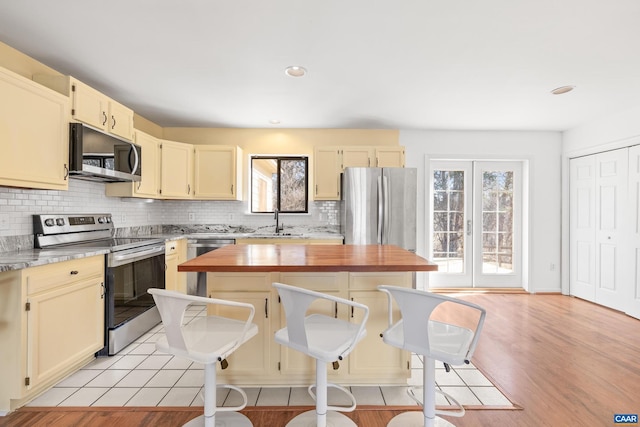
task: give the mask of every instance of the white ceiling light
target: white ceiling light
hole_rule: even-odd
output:
[[[280,124],[280,120],[276,119],[273,119],[269,121],[270,124],[275,125]]]
[[[307,71],[304,67],[298,66],[290,66],[285,69],[285,74],[291,77],[301,77],[305,75]]]
[[[569,85],[565,86],[562,86],[552,90],[551,93],[555,95],[559,95],[567,93],[571,91],[575,88],[575,86]]]

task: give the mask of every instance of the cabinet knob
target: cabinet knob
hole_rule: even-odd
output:
[[[69,272],[71,273],[69,274],[73,275],[77,275],[79,272],[77,270],[73,270]]]

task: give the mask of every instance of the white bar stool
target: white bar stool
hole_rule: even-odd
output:
[[[194,296],[162,289],[151,288],[147,291],[152,294],[160,313],[166,336],[156,342],[156,348],[160,351],[200,363],[204,364],[204,414],[184,424],[191,427],[199,426],[212,427],[216,426],[239,427],[251,427],[252,423],[245,415],[235,412],[243,409],[247,403],[247,397],[243,389],[230,385],[222,385],[221,387],[236,390],[243,396],[244,403],[236,407],[216,407],[216,363],[220,361],[223,369],[227,366],[226,358],[244,343],[257,334],[258,328],[252,322],[255,310],[251,304]],[[201,303],[234,307],[247,313],[247,319],[243,321],[217,316],[208,316],[194,319],[184,326],[183,321],[186,308],[193,303]]]
[[[381,286],[377,287],[389,296],[389,327],[382,335],[384,343],[424,356],[423,391],[423,412],[410,411],[394,417],[387,425],[391,427],[414,427],[454,426],[450,422],[435,415],[445,415],[460,417],[464,415],[465,411],[461,404],[451,396],[435,388],[435,361],[440,361],[448,365],[460,365],[468,363],[476,347],[486,314],[485,310],[476,304],[430,292],[392,286]],[[475,330],[430,319],[435,308],[446,301],[460,307],[465,306],[475,310],[479,313]],[[459,409],[446,411],[436,410],[435,399],[436,392],[443,394],[456,405]],[[392,317],[392,305],[394,299],[397,303],[401,313],[401,319],[394,323]]]
[[[316,402],[316,409],[302,413],[291,420],[286,426],[291,427],[298,426],[339,427],[356,425],[350,418],[335,411],[350,412],[355,410],[356,403],[354,395],[344,387],[327,382],[327,364],[343,360],[366,334],[365,324],[368,318],[369,310],[367,306],[345,299],[313,291],[278,283],[273,283],[280,296],[286,315],[286,327],[276,332],[275,342],[301,352],[315,359],[316,363],[316,375],[315,394],[312,390],[313,385],[308,388],[309,393]],[[346,305],[363,311],[362,323],[358,324],[321,314],[306,315],[307,310],[314,300],[323,299]],[[329,386],[341,390],[350,397],[352,405],[344,407],[327,406],[327,390]]]

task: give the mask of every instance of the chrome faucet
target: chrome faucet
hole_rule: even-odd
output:
[[[277,234],[283,231],[283,225],[280,225],[279,222],[279,211],[277,208],[274,210],[275,214],[275,219],[276,223],[275,228],[275,233]]]

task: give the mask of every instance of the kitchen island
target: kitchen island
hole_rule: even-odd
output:
[[[329,370],[330,382],[346,385],[369,384],[390,384],[405,385],[410,373],[410,353],[383,344],[380,334],[388,325],[387,296],[376,289],[380,284],[413,287],[412,271],[436,271],[438,266],[413,253],[395,246],[386,245],[230,245],[180,264],[177,270],[185,272],[207,272],[207,295],[216,298],[252,303],[256,310],[254,321],[259,327],[259,333],[229,358],[229,368],[219,373],[223,381],[246,386],[285,385],[303,385],[313,382],[315,371],[313,359],[278,345],[273,340],[273,334],[285,324],[285,317],[276,291],[272,286],[272,282],[280,282],[354,300],[370,307],[366,336],[347,359],[340,362],[339,370]],[[358,313],[353,313],[345,307],[326,301],[316,301],[310,308],[310,312],[322,313],[346,320],[357,317]],[[210,314],[230,314],[213,309]],[[400,315],[394,310],[395,319]]]

